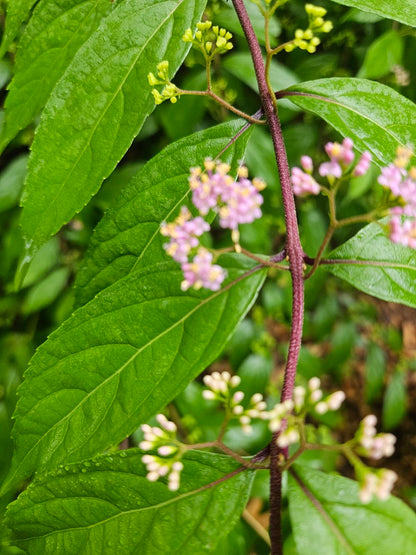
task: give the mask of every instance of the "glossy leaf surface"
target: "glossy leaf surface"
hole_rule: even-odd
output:
[[[265,270],[250,272],[254,264],[235,255],[220,257],[220,263],[228,269],[228,284],[219,291],[180,291],[182,276],[176,263],[159,263],[130,275],[107,288],[92,301],[77,311],[38,349],[25,376],[15,416],[14,436],[16,440],[16,450],[6,488],[37,470],[55,466],[59,463],[77,461],[92,456],[121,441],[130,434],[143,422],[160,410],[219,355],[230,335],[253,303],[266,274]]]
[[[155,70],[158,63],[165,59],[169,61],[171,75],[177,70],[189,46],[181,41],[184,30],[193,26],[200,17],[205,6],[205,0],[125,0],[119,4],[78,51],[73,61],[50,97],[34,141],[23,203],[22,225],[29,252],[35,250],[86,204],[125,153],[148,115],[154,109],[154,101],[146,74]]]
[[[0,48],[0,57],[4,57],[3,56],[18,33],[21,26],[29,16],[31,8],[32,8],[38,0],[14,0],[8,3],[4,34]]]
[[[176,492],[171,492],[163,482],[151,483],[146,478],[146,470],[141,462],[142,453],[135,449],[59,469],[32,484],[8,510],[8,524],[13,530],[14,543],[33,555],[51,553],[79,554],[106,553],[155,555],[168,553],[189,555],[214,552],[216,544],[233,528],[247,501],[254,472],[242,472],[211,487],[207,486],[236,470],[239,466],[227,457],[201,452],[189,452],[184,459],[184,469],[181,474],[181,488]]]
[[[2,150],[19,131],[28,125],[44,106],[53,88],[66,69],[80,47],[97,28],[102,18],[109,13],[113,5],[107,0],[42,0],[38,4],[28,25],[20,41],[16,59],[15,77],[10,85],[10,90],[5,105],[5,122],[0,139],[0,150]]]
[[[167,260],[162,244],[166,241],[160,234],[160,224],[164,221],[171,221],[177,214],[181,205],[186,203],[190,208],[189,167],[203,166],[204,158],[218,156],[245,124],[240,120],[216,126],[180,140],[170,145],[145,165],[122,191],[114,208],[107,212],[96,229],[91,241],[91,245],[77,276],[77,305],[85,304],[100,291],[130,273],[136,272],[158,260]],[[221,155],[221,160],[231,163],[234,168],[243,157],[247,141],[250,133],[246,132]]]
[[[333,1],[343,5],[354,7],[360,10],[380,15],[386,18],[395,20],[411,26],[416,26],[416,0],[349,0],[333,0]]]
[[[338,131],[344,137],[351,137],[359,151],[369,150],[373,155],[374,161],[380,165],[386,165],[392,162],[398,145],[416,144],[416,105],[389,87],[369,80],[348,78],[332,78],[309,81],[289,88],[287,97],[297,105],[320,116]],[[289,96],[291,91],[302,95]]]
[[[416,514],[399,499],[391,497],[386,501],[373,500],[368,504],[361,504],[358,495],[358,484],[352,480],[336,475],[327,474],[304,466],[296,465],[296,476],[289,475],[289,502],[290,516],[298,554],[305,555],[316,553],[323,555],[388,555],[392,553],[411,553],[416,543]]]
[[[331,273],[345,280],[360,290],[368,294],[387,301],[405,304],[412,307],[416,307],[416,253],[413,249],[391,242],[383,226],[378,223],[372,223],[364,228],[348,241],[330,253],[328,258],[333,259],[354,260],[359,263],[332,264],[327,267]]]

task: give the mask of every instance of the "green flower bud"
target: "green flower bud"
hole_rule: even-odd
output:
[[[189,27],[185,32],[182,38],[183,41],[186,42],[192,42],[193,40],[193,34],[191,29]]]
[[[148,82],[150,86],[154,86],[160,84],[160,82],[155,76],[152,72],[150,72],[147,77],[148,78]]]

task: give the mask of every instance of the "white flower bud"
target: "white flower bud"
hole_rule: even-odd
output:
[[[329,409],[333,411],[339,409],[346,397],[345,393],[344,392],[340,390],[333,393],[328,397],[327,402]]]
[[[263,395],[259,393],[255,393],[251,398],[251,403],[255,404],[259,403],[263,401]]]
[[[216,398],[216,396],[214,392],[209,390],[204,390],[202,393],[203,398],[207,400],[215,400]]]
[[[181,472],[183,469],[183,463],[179,461],[177,461],[172,464],[172,469],[177,472]]]
[[[318,389],[315,389],[315,390],[311,392],[310,397],[311,402],[314,403],[315,403],[321,400],[323,394],[322,390]]]
[[[242,401],[244,397],[244,393],[242,391],[238,391],[234,393],[232,399],[233,403],[237,404],[241,402]]]
[[[146,477],[147,479],[148,480],[152,482],[157,481],[159,477],[159,473],[155,471],[151,471],[153,472],[149,472]]]
[[[324,402],[319,402],[315,407],[315,411],[319,414],[324,414],[328,411],[328,407],[326,403]]]
[[[159,455],[164,456],[169,456],[176,452],[177,450],[178,449],[174,446],[169,445],[165,445],[160,447],[159,447],[157,451]]]
[[[318,377],[314,377],[309,380],[308,385],[309,389],[311,392],[316,390],[320,388],[321,382],[319,378]]]
[[[153,447],[153,443],[149,441],[143,441],[139,443],[140,450],[141,449],[145,451],[151,450]]]
[[[237,387],[239,386],[241,382],[241,378],[239,376],[235,375],[231,377],[230,381],[230,385],[233,387]]]

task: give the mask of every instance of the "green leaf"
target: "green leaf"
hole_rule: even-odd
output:
[[[28,19],[31,9],[38,0],[12,0],[8,2],[7,9],[7,14],[4,32],[0,49],[0,58],[2,58],[19,31],[22,24]]]
[[[387,301],[405,304],[412,307],[416,307],[416,253],[413,249],[391,242],[381,224],[387,224],[387,218],[378,222],[371,223],[358,232],[355,236],[342,245],[331,252],[327,258],[357,261],[353,263],[333,264],[327,267],[331,273],[343,279],[358,289],[368,294]]]
[[[108,0],[50,0],[40,0],[20,41],[16,59],[15,76],[10,86],[10,91],[5,102],[5,122],[0,139],[0,152],[13,139],[16,134],[33,120],[44,106],[53,88],[65,71],[80,47],[98,27],[102,18],[109,13],[114,5]]]
[[[33,483],[8,509],[7,523],[13,532],[13,543],[33,555],[56,552],[71,555],[82,553],[106,553],[152,555],[172,554],[191,555],[215,552],[216,544],[231,531],[244,508],[247,501],[254,473],[249,471],[240,472],[227,480],[214,484],[226,475],[236,471],[239,465],[228,457],[193,451],[185,454],[180,489],[172,493],[163,482],[150,483],[146,478],[146,470],[141,461],[142,453],[136,448],[76,465],[69,465],[45,476]]]
[[[155,264],[131,274],[104,290],[89,303],[74,313],[39,349],[33,358],[19,392],[20,396],[15,415],[14,437],[16,441],[16,451],[6,488],[37,470],[53,466],[61,462],[73,462],[92,456],[121,441],[169,402],[220,354],[230,335],[251,306],[266,275],[266,270],[252,272],[253,263],[234,255],[220,257],[220,262],[228,271],[228,284],[219,291],[181,291],[180,284],[183,278],[177,264],[172,262]]]
[[[21,155],[10,162],[10,163],[3,171],[0,176],[0,212],[5,211],[17,205],[19,200],[27,170],[27,162],[28,158],[27,155]]]
[[[402,60],[404,45],[403,37],[395,31],[388,31],[376,39],[367,50],[364,62],[356,76],[369,79],[377,79],[389,73],[395,65],[401,64]]]
[[[162,245],[165,240],[159,232],[160,222],[172,220],[174,214],[182,204],[190,204],[190,192],[188,180],[190,167],[202,166],[205,156],[217,157],[244,125],[239,119],[200,132],[171,144],[146,164],[120,195],[114,209],[108,211],[97,227],[91,240],[89,249],[76,280],[77,302],[78,306],[86,303],[100,291],[129,273],[138,271],[156,260],[166,259]],[[230,163],[235,167],[243,156],[250,133],[246,132],[221,155],[222,160]]]
[[[383,555],[412,553],[416,544],[416,514],[399,499],[391,497],[386,501],[375,500],[365,505],[360,502],[358,496],[358,483],[334,474],[327,474],[299,465],[295,465],[295,474],[289,474],[289,508],[292,527],[299,555],[308,555],[315,553],[322,555]]]
[[[357,8],[362,11],[366,11],[380,15],[386,18],[395,20],[410,26],[416,26],[416,0],[394,0],[394,3],[390,0],[332,0],[336,3]]]
[[[222,64],[227,70],[244,83],[257,92],[258,88],[256,76],[250,52],[237,52],[225,57]],[[282,64],[272,59],[270,67],[270,80],[274,90],[279,90],[287,88],[299,82],[299,79],[294,72]]]
[[[157,63],[164,59],[170,61],[170,72],[175,73],[190,46],[180,41],[185,28],[193,26],[200,17],[205,6],[206,0],[126,0],[119,3],[90,38],[83,44],[51,95],[46,107],[34,141],[23,203],[22,226],[29,252],[33,252],[86,204],[125,153],[148,115],[154,109],[154,101],[146,74],[155,70]]]
[[[383,348],[378,345],[377,343],[371,342],[368,348],[368,352],[365,367],[365,398],[367,403],[371,403],[380,396],[383,388],[384,378],[386,371],[386,356]]]
[[[392,377],[387,386],[383,402],[382,419],[383,425],[383,429],[387,430],[391,430],[398,426],[402,422],[405,417],[407,412],[408,394],[405,381],[405,373],[397,371]]]
[[[54,271],[43,280],[32,287],[27,294],[22,305],[22,314],[27,315],[36,312],[52,304],[67,284],[69,273],[68,268],[64,267]]]
[[[393,160],[398,145],[416,144],[416,105],[392,89],[379,83],[363,79],[349,78],[332,78],[311,81],[294,86],[282,93],[297,105],[320,116],[345,137],[351,137],[359,151],[369,150],[379,165],[386,165]],[[290,97],[290,92],[303,94]]]

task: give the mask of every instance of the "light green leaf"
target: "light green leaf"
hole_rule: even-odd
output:
[[[80,47],[97,28],[102,18],[109,13],[114,5],[108,0],[41,0],[34,11],[33,15],[20,40],[16,58],[15,76],[10,86],[10,91],[5,102],[5,122],[0,139],[0,152],[11,141],[18,132],[29,124],[44,106],[53,88],[66,69]]]
[[[7,7],[7,14],[4,33],[0,49],[0,58],[2,58],[10,45],[18,33],[23,23],[28,19],[31,9],[38,0],[9,0]]]
[[[223,65],[227,70],[255,91],[259,91],[256,76],[250,52],[239,52],[231,54],[224,58]],[[299,82],[299,79],[293,71],[273,59],[270,68],[270,80],[274,90],[279,90],[287,88]]]
[[[357,483],[341,476],[323,473],[304,466],[295,465],[295,475],[289,474],[289,506],[291,522],[297,550],[300,555],[318,554],[323,555],[384,555],[412,553],[416,544],[416,514],[399,499],[391,497],[386,501],[374,500],[368,504],[362,504],[359,500]]]
[[[68,280],[69,272],[68,268],[64,267],[54,271],[40,282],[34,285],[28,292],[22,304],[22,314],[27,315],[40,310],[48,306],[54,302],[66,285]]]
[[[121,441],[171,400],[219,355],[232,332],[251,306],[266,275],[265,269],[252,272],[253,263],[229,254],[218,259],[228,272],[227,284],[219,291],[181,291],[180,284],[183,278],[177,264],[172,262],[155,264],[125,277],[103,291],[66,321],[39,349],[33,358],[20,390],[20,396],[15,415],[14,437],[16,441],[16,450],[6,488],[38,470],[52,467],[61,462],[74,462],[92,456]]]
[[[380,15],[386,18],[395,20],[411,26],[416,26],[416,0],[336,0],[332,0],[336,3],[357,8],[363,11],[366,11]]]
[[[120,555],[142,555],[173,554],[188,555],[214,553],[216,544],[232,530],[247,501],[254,473],[247,470],[218,483],[214,483],[238,469],[238,465],[228,457],[195,451],[187,453],[183,459],[184,468],[181,474],[181,488],[176,492],[171,492],[163,482],[150,483],[146,478],[146,470],[141,461],[142,454],[136,448],[76,465],[68,465],[35,481],[8,509],[7,523],[13,532],[13,543],[33,555],[49,553],[64,553],[68,555],[107,553],[116,553]]]
[[[235,10],[231,7],[226,7],[215,16],[215,23],[221,25],[233,33],[245,39],[245,36]],[[257,5],[250,1],[245,3],[245,6],[249,16],[252,25],[258,39],[261,44],[265,45],[265,20]],[[281,29],[280,23],[274,15],[269,20],[270,41],[272,46],[276,46],[277,43],[276,38],[280,35]]]
[[[357,261],[352,263],[331,264],[328,268],[330,272],[350,283],[358,289],[378,298],[392,302],[400,303],[416,308],[416,253],[413,249],[391,242],[382,224],[387,224],[388,218],[377,223],[372,223],[362,229],[351,239],[330,253],[328,259],[339,259]]]
[[[389,73],[395,65],[401,64],[402,60],[404,45],[404,41],[403,37],[393,30],[385,33],[376,39],[367,50],[364,61],[357,75],[358,77],[370,79],[377,79]]]
[[[172,220],[182,203],[190,206],[189,167],[202,166],[205,157],[217,157],[244,125],[240,119],[210,128],[167,146],[162,152],[147,163],[123,191],[113,209],[108,211],[96,229],[90,243],[90,247],[77,277],[77,306],[84,304],[100,291],[129,273],[138,271],[157,260],[167,260],[162,245],[165,240],[159,232],[161,222]],[[250,133],[246,132],[221,155],[222,161],[231,163],[234,169],[243,156]]]
[[[392,89],[379,83],[363,79],[347,78],[331,78],[312,81],[293,86],[282,94],[297,105],[320,116],[325,120],[345,137],[351,137],[359,151],[369,150],[373,155],[376,163],[380,165],[386,165],[394,159],[397,145],[416,144],[416,105]],[[292,91],[297,96],[290,96]]]
[[[55,88],[46,106],[33,146],[23,203],[22,226],[29,252],[34,251],[85,205],[127,150],[148,115],[154,108],[154,102],[146,75],[155,70],[157,63],[164,59],[170,61],[170,72],[175,73],[190,46],[180,41],[185,28],[193,25],[201,16],[207,0],[123,0],[112,12],[78,51],[73,61]]]
[[[21,155],[14,159],[10,163],[3,171],[0,176],[0,213],[17,205],[19,200],[27,170],[27,165],[28,155]]]
[[[405,380],[405,372],[396,371],[388,383],[383,401],[382,419],[383,425],[383,429],[388,430],[392,430],[400,424],[405,417],[407,412],[408,396]]]

